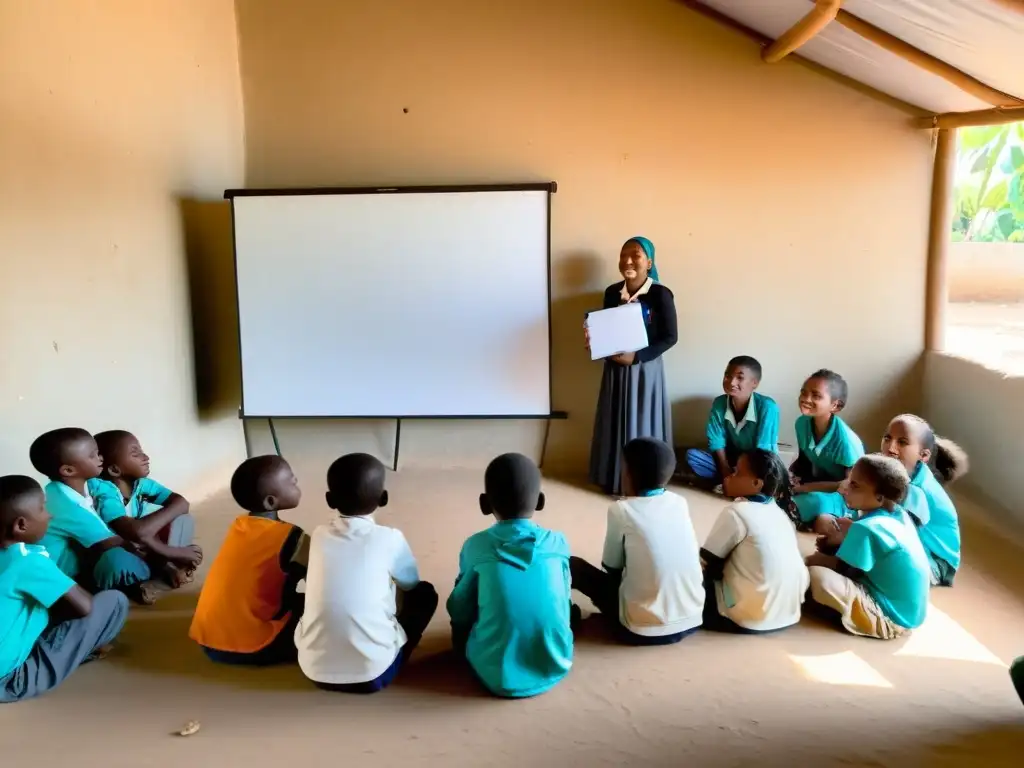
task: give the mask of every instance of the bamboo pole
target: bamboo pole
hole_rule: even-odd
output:
[[[928,118],[915,119],[914,123],[917,127],[925,129],[954,129],[964,127],[998,125],[1016,122],[1024,121],[1024,107],[1017,107],[1013,108],[999,108],[988,110],[941,114]]]
[[[946,80],[965,92],[994,106],[1017,106],[1024,105],[1024,100],[997,90],[939,59],[924,52],[883,30],[867,22],[840,9],[835,17],[838,23],[876,45],[934,75]]]
[[[926,278],[925,325],[925,351],[942,352],[945,345],[945,321],[948,296],[947,273],[951,234],[954,190],[953,183],[956,152],[956,129],[938,129],[932,185]]]
[[[819,33],[831,22],[835,19],[841,7],[842,0],[816,0],[814,8],[810,11],[793,26],[762,50],[761,59],[767,63],[776,63],[805,44]]]

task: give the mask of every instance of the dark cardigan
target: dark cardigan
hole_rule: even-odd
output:
[[[647,319],[649,346],[635,353],[635,363],[645,363],[655,360],[676,344],[678,339],[677,320],[674,297],[670,289],[659,283],[653,283],[647,293],[640,295],[637,300],[650,313]],[[608,287],[604,293],[603,309],[613,308],[622,304],[621,293],[625,281],[621,281]]]

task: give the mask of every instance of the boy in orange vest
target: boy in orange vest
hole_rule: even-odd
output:
[[[305,577],[308,554],[308,537],[299,527],[279,519],[277,512],[297,508],[301,495],[295,475],[286,461],[278,456],[261,456],[248,459],[239,466],[232,477],[231,490],[236,503],[250,514],[236,518],[205,579],[189,634],[214,662],[256,666],[293,662],[298,658],[294,640],[295,628],[303,612],[303,595],[296,592],[297,585]]]

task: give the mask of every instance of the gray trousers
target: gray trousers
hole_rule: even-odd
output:
[[[175,518],[165,530],[167,537],[167,545],[174,547],[186,547],[193,544],[195,527],[194,518],[187,513]]]
[[[129,604],[125,595],[115,591],[103,591],[94,596],[92,610],[89,615],[47,628],[40,637],[28,658],[21,666],[0,680],[0,704],[32,698],[55,688],[74,672],[94,651],[112,642],[120,632],[128,616]]]

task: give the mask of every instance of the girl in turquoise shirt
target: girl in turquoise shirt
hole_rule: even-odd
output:
[[[882,440],[881,452],[900,461],[910,474],[911,484],[904,505],[915,525],[930,562],[932,585],[952,586],[961,558],[961,539],[956,509],[944,487],[968,472],[968,456],[955,442],[936,436],[929,423],[913,414],[904,414],[894,418],[890,423]]]

